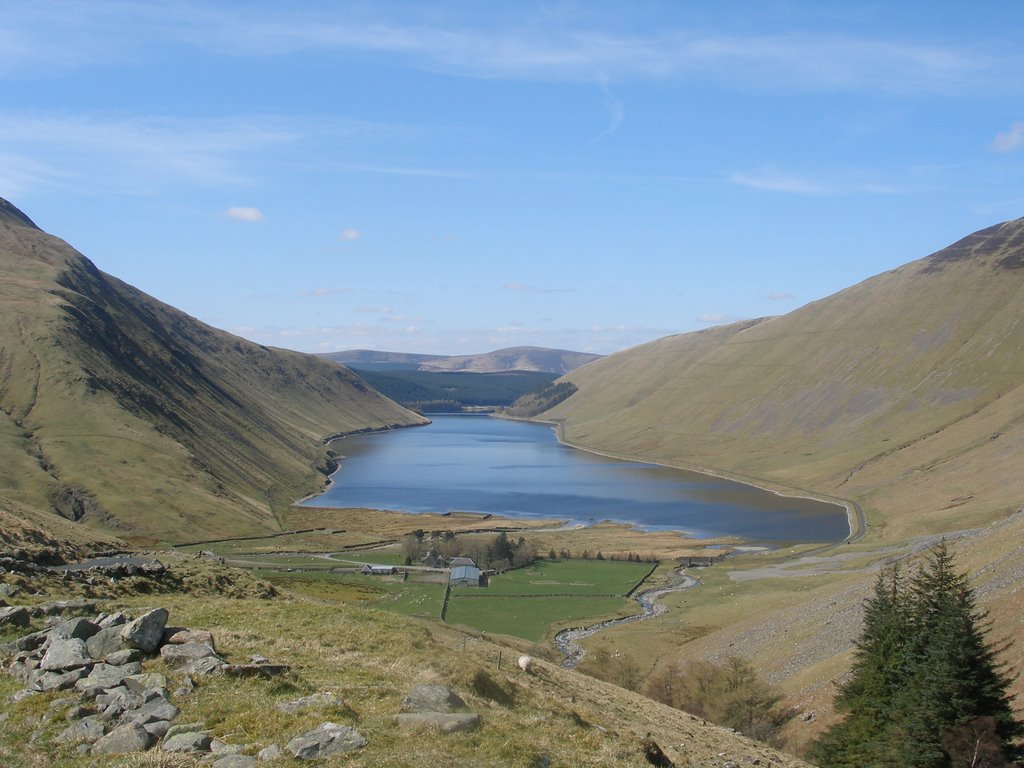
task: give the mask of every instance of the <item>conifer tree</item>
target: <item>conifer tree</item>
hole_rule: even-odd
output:
[[[864,629],[857,645],[851,676],[836,699],[836,709],[847,713],[845,719],[831,728],[812,747],[810,757],[823,766],[870,768],[944,768],[1009,766],[1024,755],[1020,740],[1024,733],[1024,725],[1015,719],[1007,691],[1011,680],[996,659],[998,650],[985,641],[985,614],[978,610],[965,576],[957,572],[944,542],[931,551],[927,561],[904,587],[896,570],[881,574],[865,607]]]

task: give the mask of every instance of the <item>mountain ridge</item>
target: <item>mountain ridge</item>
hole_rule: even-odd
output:
[[[324,436],[362,429],[414,425],[425,421],[382,397],[346,369],[297,352],[267,348],[213,328],[104,273],[65,242],[38,229],[17,208],[5,201],[0,220],[0,300],[6,308],[0,326],[0,447],[9,469],[0,471],[0,495],[139,539],[173,540],[201,534],[276,529],[276,512],[322,484],[331,461],[321,441]]]
[[[427,354],[389,352],[359,349],[320,354],[319,356],[354,367],[413,367],[417,370],[431,372],[466,372],[491,373],[521,371],[563,374],[602,357],[595,354],[532,346],[520,346],[500,349],[479,354],[450,356]]]

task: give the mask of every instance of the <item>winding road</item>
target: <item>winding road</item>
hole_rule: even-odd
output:
[[[615,626],[649,619],[663,614],[669,609],[657,600],[664,595],[698,586],[701,582],[696,578],[677,570],[673,572],[673,580],[668,586],[649,589],[638,593],[635,598],[642,608],[642,613],[624,618],[609,620],[585,627],[568,629],[558,632],[554,639],[555,647],[565,655],[561,667],[569,669],[575,668],[585,657],[586,650],[580,645],[580,641],[602,630]]]

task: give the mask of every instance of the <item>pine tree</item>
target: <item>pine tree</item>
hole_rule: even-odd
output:
[[[905,647],[908,622],[902,606],[901,578],[896,568],[881,573],[876,581],[873,593],[864,605],[864,628],[857,642],[850,678],[840,691],[835,703],[836,711],[848,713],[846,718],[823,735],[811,750],[811,757],[820,764],[842,768],[860,768],[864,766],[901,766],[898,745],[900,736],[899,719],[894,717],[894,709],[906,682],[908,669]]]
[[[851,676],[836,699],[836,709],[847,713],[845,719],[831,728],[813,745],[810,756],[821,765],[839,768],[958,768],[962,766],[1007,766],[1024,755],[1024,749],[1017,742],[1024,734],[1024,724],[1015,720],[1008,692],[1011,679],[997,661],[998,649],[985,642],[985,614],[978,610],[965,576],[957,573],[944,542],[932,550],[927,561],[904,586],[895,570],[882,574],[865,606],[864,628],[857,645]]]

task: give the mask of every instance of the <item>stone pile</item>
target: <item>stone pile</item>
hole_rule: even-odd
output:
[[[364,748],[368,740],[352,727],[329,720],[332,715],[351,716],[345,701],[335,693],[321,692],[275,705],[282,714],[296,716],[324,710],[325,722],[290,739],[284,747],[272,743],[255,757],[241,753],[257,751],[259,745],[229,745],[213,737],[203,723],[177,723],[180,710],[173,700],[194,693],[196,680],[207,676],[272,677],[290,670],[261,656],[251,656],[248,663],[227,663],[217,651],[213,635],[209,631],[167,626],[168,611],[160,607],[133,618],[123,613],[95,613],[96,605],[86,601],[62,601],[31,607],[0,607],[0,625],[29,628],[32,619],[44,618],[47,627],[0,645],[0,659],[6,659],[6,671],[27,686],[9,698],[13,702],[45,693],[56,693],[41,721],[66,723],[55,738],[57,742],[75,744],[80,755],[128,754],[157,747],[164,752],[208,757],[215,768],[245,768],[289,754],[297,760],[309,761]],[[401,730],[437,729],[444,733],[472,730],[480,726],[480,719],[452,689],[442,685],[414,685],[393,720]],[[182,681],[172,695],[167,675],[144,669],[144,662],[158,658],[174,671],[173,678]],[[30,739],[37,739],[44,733],[40,728]]]
[[[240,666],[249,674],[268,676],[285,672],[288,667],[255,661],[246,665],[230,665],[217,653],[211,632],[167,626],[168,610],[158,607],[133,619],[122,613],[101,613],[88,618],[71,614],[95,612],[95,605],[84,601],[66,601],[31,607],[2,608],[2,622],[10,626],[27,627],[31,617],[49,616],[47,629],[26,634],[13,642],[0,645],[0,655],[8,658],[7,672],[27,686],[10,698],[14,701],[52,691],[73,691],[74,695],[53,700],[43,720],[63,719],[70,724],[56,737],[58,742],[79,742],[81,754],[120,754],[146,750],[160,742],[161,750],[174,753],[215,753],[220,768],[243,768],[256,760],[239,754],[244,747],[228,745],[210,737],[202,724],[174,725],[180,709],[172,702],[166,675],[144,671],[142,661],[158,656],[184,675],[185,685],[174,692],[176,697],[193,691],[193,678],[223,673]]]

